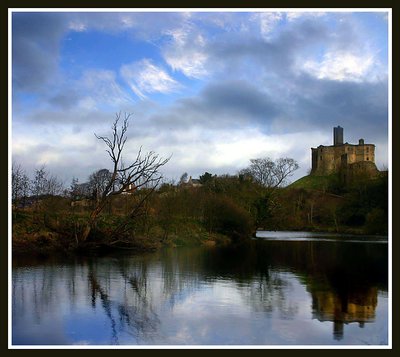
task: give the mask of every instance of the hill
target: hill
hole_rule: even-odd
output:
[[[324,191],[333,186],[334,186],[338,179],[337,174],[331,174],[333,175],[324,176],[308,175],[301,178],[286,187],[292,189],[303,189],[320,190]]]

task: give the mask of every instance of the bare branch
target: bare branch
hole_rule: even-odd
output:
[[[250,175],[257,182],[261,185],[265,187],[274,189],[282,185],[285,181],[293,172],[299,168],[298,163],[294,159],[288,158],[281,158],[275,161],[268,157],[263,158],[253,159],[250,160],[251,163],[249,167],[241,171],[241,174]]]
[[[83,241],[87,237],[98,216],[106,205],[110,196],[119,195],[133,187],[137,190],[141,188],[151,188],[149,193],[145,195],[143,199],[134,206],[129,215],[132,218],[137,212],[157,186],[161,180],[162,176],[159,169],[168,162],[170,158],[165,159],[161,158],[152,151],[142,156],[142,147],[140,147],[134,161],[127,165],[122,161],[122,156],[127,140],[127,132],[129,125],[131,114],[125,113],[122,123],[120,123],[121,117],[121,111],[116,116],[112,126],[112,137],[102,136],[95,134],[96,138],[104,142],[107,148],[106,151],[111,159],[113,166],[109,180],[105,186],[102,186],[102,191],[98,198],[96,206],[90,216],[90,226],[85,231]]]

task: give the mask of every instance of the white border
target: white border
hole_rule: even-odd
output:
[[[315,8],[310,9],[308,8],[296,8],[292,9],[288,8],[234,8],[227,9],[223,8],[149,8],[76,8],[61,9],[57,8],[9,8],[9,11],[16,12],[105,12],[109,13],[116,12],[165,12],[169,13],[178,12],[192,12],[196,13],[207,12],[228,12],[237,13],[260,12],[303,12],[307,13],[316,12],[337,13],[341,12],[345,13],[352,12],[357,12],[361,13],[366,12],[389,12],[391,17],[392,9],[390,8],[345,8],[337,9]]]
[[[12,15],[9,9],[8,16],[8,347],[10,348],[12,341],[12,327],[11,323],[12,317],[12,308],[11,304],[12,298],[12,255],[11,251],[12,243],[12,196],[11,192],[12,188],[11,174],[12,170],[12,121],[12,44],[11,46],[12,40],[11,32],[12,26],[11,22],[12,20]]]
[[[393,171],[392,164],[392,10],[390,9],[388,13],[388,171],[389,175],[388,180],[389,180],[388,219],[388,242],[389,246],[388,257],[388,270],[389,274],[388,279],[388,297],[389,301],[388,308],[388,346],[392,347],[392,290],[392,266],[392,241],[393,237],[392,224],[392,174]]]
[[[8,15],[8,142],[8,183],[8,300],[8,349],[15,349],[278,349],[392,349],[392,8],[345,8],[337,9],[315,8],[298,8],[294,9],[286,8],[240,8],[236,9],[214,8],[189,9],[185,8],[134,8],[130,9],[124,8],[71,8],[67,9],[49,8],[8,8]],[[11,305],[12,297],[12,256],[11,251],[12,241],[11,206],[12,202],[11,198],[12,134],[12,13],[16,12],[105,12],[109,13],[118,12],[223,12],[245,13],[253,12],[324,12],[328,13],[353,12],[361,13],[366,12],[388,12],[388,164],[389,178],[388,245],[388,268],[389,273],[388,296],[388,345],[372,345],[368,346],[362,345],[119,345],[115,346],[110,345],[12,345],[12,309]]]

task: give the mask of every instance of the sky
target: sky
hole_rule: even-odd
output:
[[[359,138],[376,145],[376,163],[379,170],[388,167],[388,32],[388,12],[274,11],[218,11],[124,12],[13,12],[11,29],[12,49],[12,160],[23,167],[30,175],[44,164],[48,172],[58,176],[68,186],[74,176],[84,183],[93,171],[112,167],[104,145],[94,134],[109,136],[116,113],[131,113],[124,159],[127,164],[135,158],[140,146],[144,152],[153,151],[163,157],[172,157],[162,169],[166,181],[178,180],[184,172],[195,178],[207,171],[213,174],[235,174],[250,164],[249,159],[291,157],[300,164],[291,181],[308,174],[311,167],[311,146],[332,145],[333,127],[339,125],[344,128],[344,141],[356,144]]]

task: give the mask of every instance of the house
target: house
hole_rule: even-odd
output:
[[[190,176],[188,182],[186,184],[190,187],[198,187],[202,186],[202,185],[199,179],[192,179],[192,176]]]

